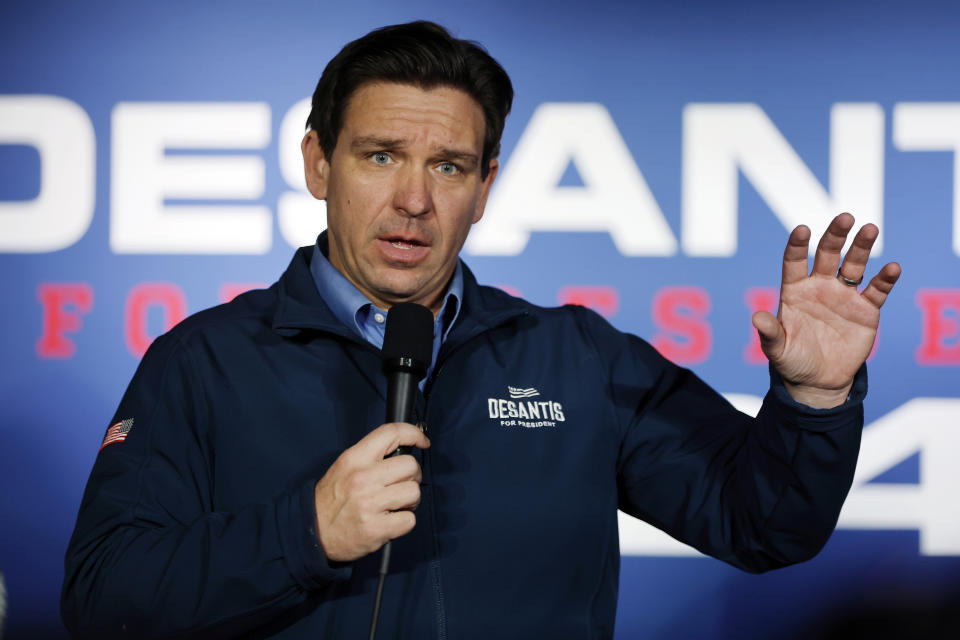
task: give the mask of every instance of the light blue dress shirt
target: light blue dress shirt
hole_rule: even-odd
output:
[[[338,320],[376,348],[382,349],[383,344],[387,312],[377,307],[331,264],[321,249],[318,241],[314,246],[310,267],[311,273],[319,294]],[[432,359],[427,374],[428,379],[435,366],[440,348],[458,316],[463,293],[463,282],[462,267],[458,259],[454,274],[444,298],[440,313],[436,315],[434,323]],[[422,391],[427,378],[419,383]]]

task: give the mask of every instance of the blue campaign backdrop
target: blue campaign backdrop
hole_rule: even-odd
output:
[[[776,8],[760,3],[491,2],[466,4],[272,2],[67,3],[39,1],[0,8],[0,297],[6,310],[0,320],[0,567],[7,590],[6,632],[12,637],[62,637],[57,605],[64,553],[84,485],[110,417],[147,341],[181,316],[211,305],[248,285],[273,282],[299,242],[322,227],[322,208],[307,199],[296,177],[303,108],[324,65],[344,43],[380,25],[427,17],[485,45],[510,73],[518,95],[504,135],[501,178],[464,257],[480,278],[546,305],[577,302],[599,309],[619,328],[643,336],[746,408],[767,388],[767,371],[752,342],[750,310],[775,305],[783,242],[799,215],[813,227],[843,208],[882,225],[882,255],[871,260],[870,274],[889,259],[901,262],[905,274],[884,309],[877,349],[870,362],[870,389],[859,472],[836,533],[817,559],[760,577],[744,574],[625,521],[617,638],[853,637],[856,632],[942,638],[960,629],[955,604],[960,598],[960,371],[960,164],[960,86],[958,76],[960,11],[947,3],[807,2]]]

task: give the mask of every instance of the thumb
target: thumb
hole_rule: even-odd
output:
[[[402,446],[406,447],[415,446],[422,449],[428,448],[430,443],[427,437],[416,427],[411,424],[396,422],[382,425],[368,434],[355,445],[367,457],[372,460],[380,460]]]
[[[782,353],[784,348],[785,334],[781,323],[775,316],[766,311],[758,311],[752,315],[752,324],[757,329],[760,340],[761,348],[768,359],[773,360]]]

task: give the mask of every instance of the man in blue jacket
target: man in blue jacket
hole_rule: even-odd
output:
[[[881,306],[900,273],[892,262],[858,292],[877,227],[864,225],[841,264],[841,249],[854,221],[848,213],[835,218],[820,242],[811,274],[807,269],[808,228],[793,230],[785,250],[779,315],[759,312],[753,320],[771,364],[771,388],[756,420],[739,413],[689,371],[670,364],[643,340],[617,331],[595,314],[578,306],[546,310],[477,283],[458,255],[471,225],[479,220],[498,169],[499,138],[513,95],[507,74],[484,50],[426,22],[380,29],[344,47],[320,79],[302,148],[308,189],[327,204],[328,229],[313,247],[300,249],[278,283],[187,319],[151,346],[121,402],[91,475],[67,556],[62,608],[69,629],[80,637],[359,637],[368,630],[381,546],[395,541],[379,629],[383,638],[610,638],[613,634],[619,563],[616,509],[642,518],[690,545],[749,571],[762,571],[811,558],[833,530],[856,465],[866,381],[863,365],[875,338]],[[416,401],[420,425],[383,424],[385,385],[379,358],[385,313],[406,300],[423,304],[435,315],[434,363]],[[416,447],[415,455],[385,457],[399,446]]]

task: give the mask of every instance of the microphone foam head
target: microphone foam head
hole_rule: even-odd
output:
[[[401,358],[410,358],[422,364],[425,372],[432,360],[434,316],[430,310],[416,303],[406,302],[391,306],[387,316],[382,354],[383,361]]]

